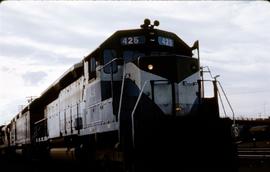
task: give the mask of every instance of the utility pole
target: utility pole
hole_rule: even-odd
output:
[[[264,115],[266,118],[266,102],[264,102]]]

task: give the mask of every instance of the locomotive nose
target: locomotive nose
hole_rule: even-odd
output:
[[[164,114],[170,115],[171,114],[182,115],[190,113],[191,110],[197,98],[196,92],[198,91],[197,80],[199,79],[199,75],[198,60],[191,57],[181,56],[151,56],[149,57],[143,57],[138,60],[137,65],[141,70],[146,71],[141,73],[141,76],[144,80],[149,78],[150,82],[148,89],[144,90],[144,91],[153,102],[162,110]]]
[[[153,56],[149,57],[144,57],[139,60],[138,64],[140,68],[148,72],[162,77],[167,79],[172,82],[178,83],[182,81],[189,76],[190,76],[199,71],[198,62],[198,60],[190,57],[180,56]]]

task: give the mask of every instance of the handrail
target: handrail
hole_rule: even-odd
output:
[[[124,60],[123,69],[122,79],[121,90],[119,104],[118,113],[118,117],[117,115],[119,126],[118,135],[119,143],[120,141],[120,118],[122,103],[122,99],[123,95],[124,85],[126,74],[126,67],[125,62]]]
[[[220,90],[217,90],[218,96],[220,100],[222,107],[225,117],[227,117],[226,111],[224,105],[223,101],[221,97],[221,95],[219,91]]]
[[[104,65],[102,66],[98,66],[100,67],[96,69],[99,70],[100,70],[106,67],[113,62],[117,60],[125,60],[121,58],[115,58],[113,59]]]
[[[131,115],[132,121],[132,137],[133,147],[135,147],[135,144],[134,139],[135,141],[134,136],[135,132],[134,117],[135,111],[141,98],[143,91],[146,85],[150,80],[146,80],[144,83],[140,93],[136,102],[134,106],[134,108]]]
[[[212,75],[210,68],[208,67],[210,66],[203,66],[201,68],[203,73],[204,72],[208,72],[211,78],[214,79],[216,78]],[[207,70],[205,71],[203,71],[203,68],[207,68]]]
[[[35,125],[44,121],[48,118],[46,117],[44,118],[43,118],[40,120],[34,123]]]
[[[202,82],[206,81],[210,82],[217,81],[217,82],[219,85],[223,94],[224,95],[227,102],[232,112],[233,116],[233,123],[235,126],[235,114],[231,105],[223,88],[220,82],[221,81],[216,80],[216,79],[217,78],[212,76],[209,68],[207,67],[209,70],[209,72],[211,76],[211,78],[215,79],[214,80],[199,80],[200,82],[204,81]],[[221,103],[222,107],[225,117],[227,116],[227,114],[225,110],[224,104],[222,100],[221,95],[219,90],[217,90],[217,93]]]
[[[228,99],[226,94],[220,82],[218,81],[217,81],[222,91],[229,106],[232,112],[233,116],[233,124],[235,127],[235,114],[230,102]]]

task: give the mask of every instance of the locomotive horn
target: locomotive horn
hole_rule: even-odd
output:
[[[151,23],[151,22],[147,17],[144,21],[144,24],[141,25],[141,28],[144,29],[148,28]]]
[[[160,24],[158,20],[155,20],[154,22],[154,26],[159,26],[159,24]]]

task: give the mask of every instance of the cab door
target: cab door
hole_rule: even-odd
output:
[[[166,80],[154,80],[156,81],[151,81],[152,93],[152,99],[159,107],[164,113],[164,114],[169,115],[173,114],[174,94],[173,89],[174,89],[173,85],[170,81]]]

